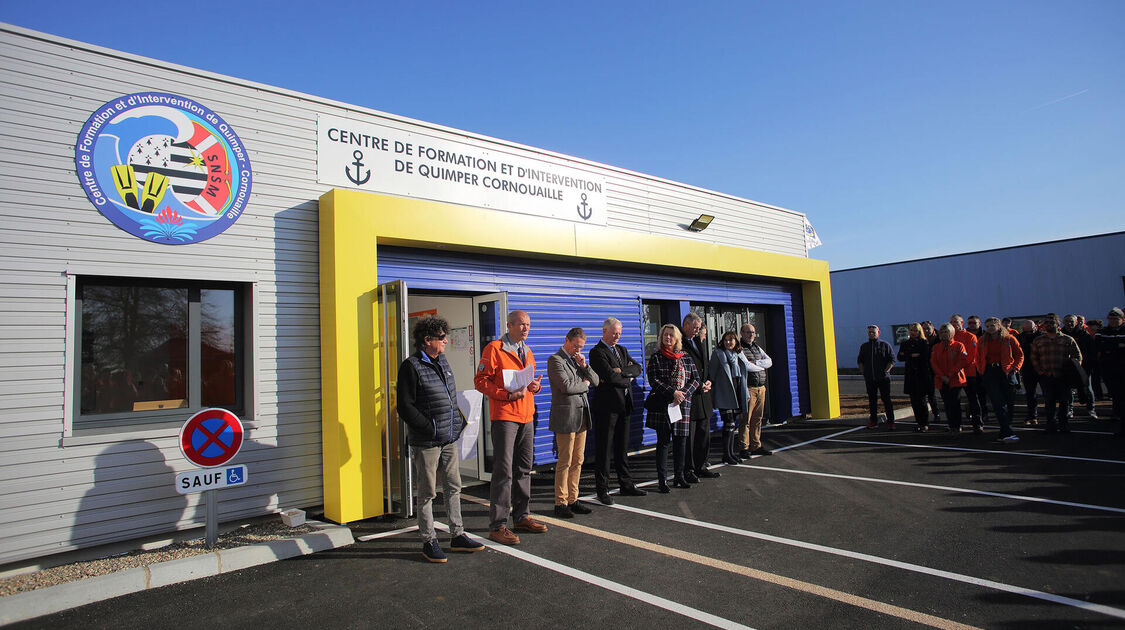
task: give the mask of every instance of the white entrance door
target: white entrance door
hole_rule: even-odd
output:
[[[483,347],[488,343],[501,337],[507,331],[505,327],[508,307],[506,293],[495,293],[472,297],[474,317],[474,332],[473,339],[475,356],[479,359]],[[471,463],[463,462],[463,466],[475,465],[477,479],[491,481],[493,450],[490,435],[490,424],[487,398],[485,398],[482,406],[480,430],[477,436],[477,445],[476,454]]]

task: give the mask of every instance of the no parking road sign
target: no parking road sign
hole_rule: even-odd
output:
[[[203,467],[214,467],[223,465],[235,457],[243,444],[243,427],[238,417],[224,409],[210,408],[199,411],[186,422],[180,433],[180,446],[185,457],[194,464]]]

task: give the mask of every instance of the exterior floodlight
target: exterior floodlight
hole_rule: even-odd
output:
[[[701,214],[699,217],[692,221],[692,223],[686,228],[689,230],[695,232],[700,232],[707,228],[714,218],[712,215]]]

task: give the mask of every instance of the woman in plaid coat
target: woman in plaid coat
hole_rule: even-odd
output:
[[[673,486],[685,489],[691,488],[683,474],[690,426],[691,395],[700,384],[698,369],[691,360],[685,360],[682,350],[682,334],[675,325],[665,324],[660,331],[661,349],[648,358],[646,370],[649,385],[651,390],[645,402],[646,416],[646,425],[657,432],[656,459],[659,492],[666,493],[670,491],[667,481],[667,453],[670,442],[673,448],[674,476]],[[672,404],[679,404],[682,420],[672,423],[667,410]]]

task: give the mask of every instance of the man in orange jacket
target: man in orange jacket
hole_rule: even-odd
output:
[[[964,320],[960,314],[953,314],[949,322],[955,330],[954,340],[964,345],[968,356],[968,363],[965,368],[966,383],[965,389],[968,405],[968,415],[973,427],[973,432],[978,434],[983,432],[983,426],[985,410],[980,403],[983,396],[983,390],[980,376],[976,365],[978,340],[976,335],[964,329]]]
[[[522,388],[510,381],[506,386],[505,372],[512,373],[535,365],[533,354],[525,342],[530,332],[530,317],[525,311],[517,310],[508,314],[507,333],[484,347],[474,380],[475,389],[488,397],[493,449],[493,466],[490,490],[490,540],[516,546],[521,540],[506,526],[510,512],[513,516],[516,530],[534,533],[547,532],[547,526],[530,518],[530,473],[533,461],[534,415],[535,411],[534,394],[540,391],[540,375]]]
[[[978,344],[976,366],[981,375],[984,387],[992,401],[993,408],[1000,426],[999,441],[1005,443],[1017,442],[1019,438],[1012,432],[1011,425],[1016,377],[1024,361],[1024,354],[1016,338],[1012,336],[997,317],[991,317],[986,320],[983,334]]]

